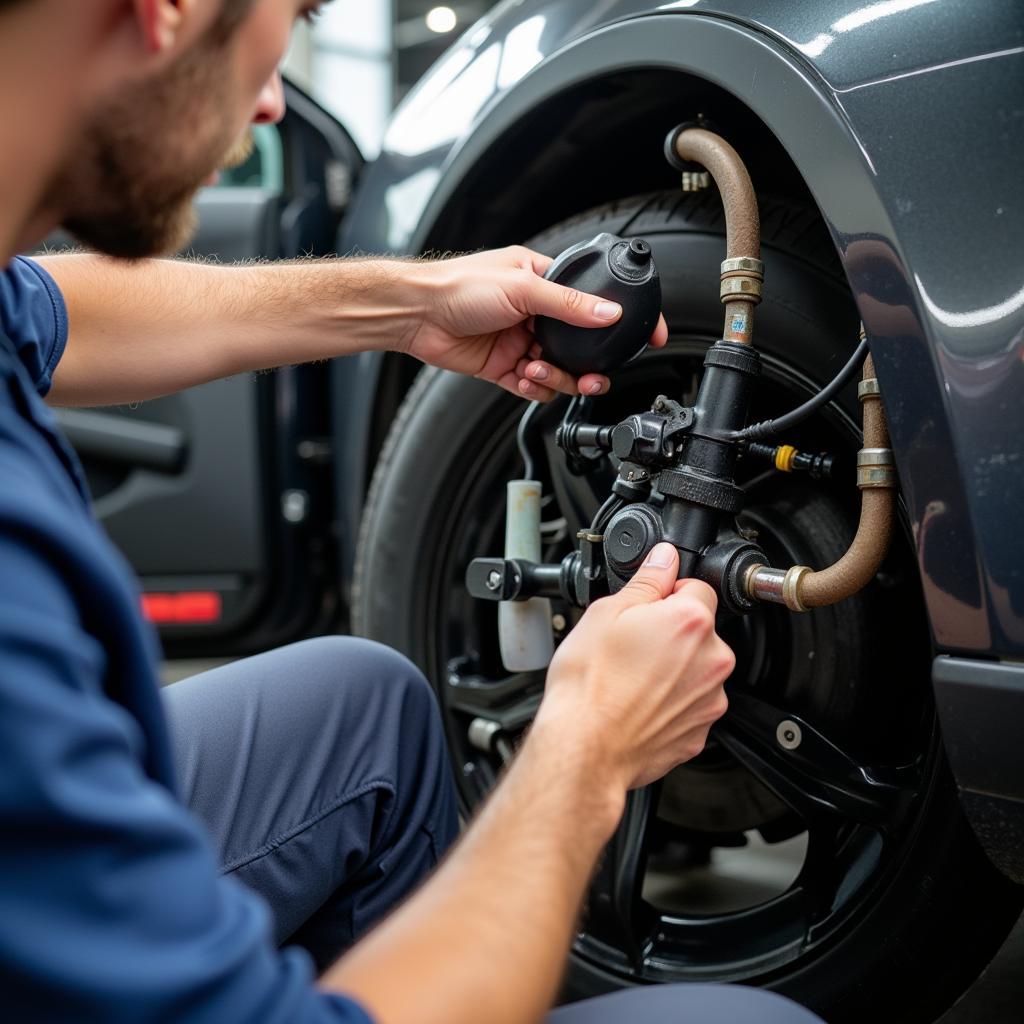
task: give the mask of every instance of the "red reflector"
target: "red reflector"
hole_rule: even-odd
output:
[[[143,613],[148,620],[156,624],[186,624],[209,623],[219,621],[222,613],[222,596],[216,592],[181,592],[179,593],[144,593],[141,598]]]

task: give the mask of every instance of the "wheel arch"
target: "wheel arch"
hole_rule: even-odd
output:
[[[887,404],[899,472],[911,522],[916,529],[935,493],[929,466],[945,462],[944,500],[968,508],[962,478],[950,456],[954,450],[942,382],[911,274],[868,155],[828,87],[800,57],[754,29],[715,17],[656,13],[610,25],[573,42],[546,59],[480,113],[474,127],[448,155],[401,248],[412,253],[462,251],[520,241],[556,221],[609,199],[671,185],[675,180],[660,154],[663,131],[689,116],[705,112],[741,151],[760,190],[808,198],[821,211],[874,346],[876,370],[885,394],[900,398]],[[399,357],[384,357],[374,370],[380,396],[363,436],[370,445],[393,414],[409,376]],[[932,625],[941,648],[977,649],[977,637],[989,638],[984,603],[974,610],[959,602],[957,615]],[[956,551],[945,553],[944,576],[958,578],[961,592],[982,592],[973,530],[963,530]],[[926,565],[921,564],[930,613],[935,608]],[[366,450],[364,460],[368,480],[374,451]],[[928,423],[932,434],[922,440],[919,424]]]

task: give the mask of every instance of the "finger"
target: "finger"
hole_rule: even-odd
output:
[[[611,382],[608,378],[598,374],[586,374],[579,378],[578,385],[579,393],[584,395],[595,396],[607,393],[611,386]]]
[[[531,359],[539,359],[542,355],[542,350],[538,342],[534,342],[531,346],[528,354]],[[532,317],[527,329],[533,331],[533,319]]]
[[[707,583],[689,577],[688,579],[678,580],[675,584],[671,596],[673,600],[687,601],[696,600],[704,604],[713,614],[717,612],[718,600],[716,592]]]
[[[557,392],[549,388],[536,383],[528,379],[523,378],[518,381],[517,388],[517,392],[520,396],[530,400],[545,403],[549,402],[556,397]]]
[[[548,316],[576,326],[596,328],[609,326],[621,317],[622,307],[616,303],[536,277],[531,280],[521,300],[526,314]]]
[[[555,392],[537,385],[523,378],[515,370],[511,370],[494,381],[498,386],[517,397],[547,403],[555,397]]]
[[[650,346],[656,348],[662,348],[667,344],[668,336],[668,328],[667,323],[663,315],[661,315],[657,326],[650,342]]]
[[[530,261],[533,271],[540,276],[544,275],[554,261],[553,258],[531,250],[527,250],[530,254]]]
[[[574,396],[580,393],[574,377],[549,363],[539,360],[527,361],[523,376],[546,387],[563,394]]]
[[[652,603],[672,594],[677,576],[679,560],[678,552],[672,544],[662,541],[652,549],[641,567],[617,596],[617,600],[630,605]]]

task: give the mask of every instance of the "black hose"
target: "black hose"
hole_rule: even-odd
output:
[[[868,354],[868,341],[862,340],[853,354],[835,378],[822,390],[802,405],[777,419],[766,420],[746,427],[735,435],[738,440],[762,440],[784,432],[806,419],[832,400],[850,380],[862,365]]]

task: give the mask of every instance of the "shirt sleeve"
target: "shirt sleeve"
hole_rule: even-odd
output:
[[[13,343],[39,394],[45,397],[52,384],[52,375],[64,351],[68,335],[68,319],[64,299],[52,276],[38,263],[28,258],[16,257],[9,266],[0,271],[0,327]]]
[[[171,794],[144,774],[134,753],[139,744],[138,727],[131,715],[100,692],[107,659],[101,645],[81,628],[74,597],[46,550],[47,510],[33,509],[30,525],[10,521],[11,490],[0,504],[0,836],[0,979],[5,1019],[110,1024],[176,1021],[185,1024],[372,1024],[364,1009],[344,997],[316,992],[309,958],[300,950],[277,951],[272,945],[267,908],[255,894],[218,873],[215,859],[199,824]]]

